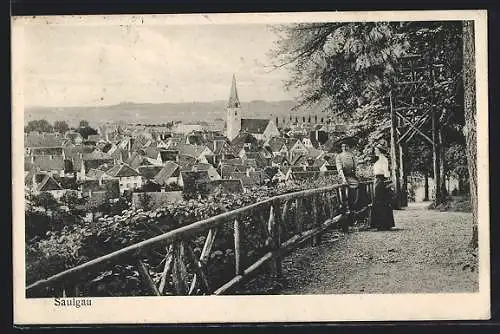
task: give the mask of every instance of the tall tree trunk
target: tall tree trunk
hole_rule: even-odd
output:
[[[428,178],[429,178],[427,170],[425,170],[424,177],[425,177],[424,182],[424,201],[429,201],[429,185]]]
[[[473,210],[473,225],[472,229],[473,235],[470,244],[471,248],[477,248],[478,244],[478,233],[477,228],[478,224],[477,217],[478,204],[477,199],[477,173],[476,162],[477,158],[476,143],[477,138],[476,127],[476,89],[475,72],[474,21],[464,21],[462,25],[463,31],[463,72],[464,94],[464,103],[465,125],[463,129],[466,141],[470,189],[471,202]]]

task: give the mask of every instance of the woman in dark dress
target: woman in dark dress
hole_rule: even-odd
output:
[[[374,196],[371,217],[371,227],[380,230],[388,230],[395,226],[392,205],[392,201],[391,194],[386,184],[386,178],[390,177],[389,166],[388,160],[385,155],[388,151],[382,146],[380,145],[374,148],[375,160],[373,167],[374,181]]]

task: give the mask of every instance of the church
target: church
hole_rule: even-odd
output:
[[[229,100],[226,109],[226,136],[231,141],[238,136],[242,131],[250,134],[259,140],[267,140],[273,137],[279,137],[280,133],[275,123],[269,119],[256,119],[242,118],[242,112],[237,90],[235,74],[233,76]]]

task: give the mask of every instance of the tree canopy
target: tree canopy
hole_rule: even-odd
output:
[[[29,121],[24,130],[26,133],[33,132],[53,132],[54,130],[53,126],[46,120],[45,119],[41,119],[39,120],[35,120]]]
[[[272,54],[276,60],[275,67],[287,67],[292,75],[284,86],[299,89],[298,106],[307,106],[314,104],[320,104],[328,115],[341,120],[348,120],[354,131],[363,140],[360,144],[369,148],[371,143],[388,138],[390,125],[389,112],[387,97],[389,92],[394,90],[402,57],[411,54],[418,54],[427,64],[442,63],[435,86],[425,96],[425,104],[443,111],[440,120],[443,125],[459,129],[463,124],[463,109],[461,105],[461,68],[462,64],[460,22],[450,21],[446,22],[352,22],[330,23],[305,23],[275,27],[275,31],[280,37]]]

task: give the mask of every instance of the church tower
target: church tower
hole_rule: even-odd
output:
[[[233,74],[232,82],[229,99],[226,109],[226,135],[228,139],[232,141],[239,133],[241,128],[241,107],[237,91],[235,75]]]

